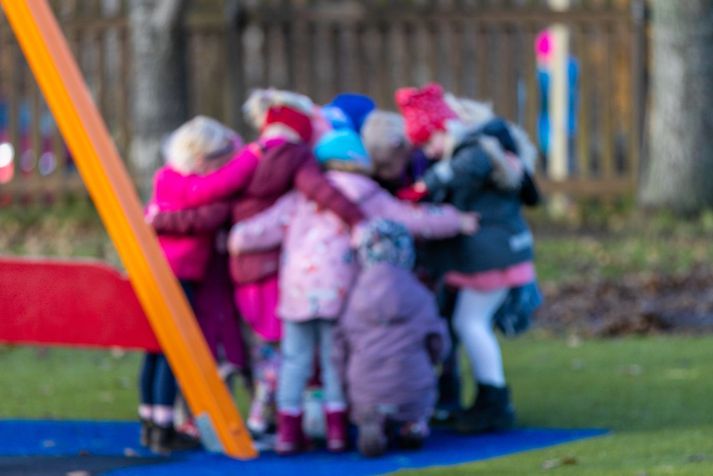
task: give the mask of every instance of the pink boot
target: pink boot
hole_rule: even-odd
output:
[[[277,439],[275,447],[276,452],[281,455],[291,455],[300,452],[303,448],[305,440],[302,430],[302,414],[295,415],[279,412],[278,415],[278,430]]]
[[[347,446],[347,417],[346,412],[342,410],[343,411],[326,411],[326,433],[327,449],[331,452],[342,452],[346,450]]]

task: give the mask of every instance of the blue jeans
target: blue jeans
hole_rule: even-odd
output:
[[[144,358],[140,375],[140,403],[150,405],[173,406],[178,391],[176,379],[164,354],[162,353],[146,353]],[[190,303],[193,305],[193,288],[192,282],[181,280],[180,283]]]
[[[345,405],[345,399],[340,377],[335,366],[332,361],[333,331],[336,321],[321,319],[316,319],[304,322],[283,321],[283,336],[281,344],[282,360],[278,382],[277,401],[279,410],[291,410],[302,409],[303,394],[308,380],[312,374],[315,354],[319,349],[321,375],[326,405]]]
[[[146,353],[144,359],[140,377],[140,396],[142,404],[152,405],[173,406],[177,393],[177,383],[166,358],[162,353]]]

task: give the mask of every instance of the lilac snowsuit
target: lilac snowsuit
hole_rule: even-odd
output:
[[[439,317],[434,297],[409,271],[387,263],[382,263],[364,268],[353,289],[345,312],[339,321],[335,332],[334,357],[342,375],[351,409],[351,418],[357,425],[373,418],[385,418],[399,422],[414,422],[430,418],[436,401],[436,379],[433,366],[447,355],[450,344],[445,321]]]

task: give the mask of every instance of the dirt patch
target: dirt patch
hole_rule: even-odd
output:
[[[570,333],[592,337],[608,337],[626,335],[645,335],[667,333],[690,333],[713,332],[713,267],[699,267],[684,275],[676,276],[654,274],[642,275],[630,275],[616,280],[581,280],[572,284],[544,285],[545,304],[538,312],[534,322],[536,326],[559,334]]]

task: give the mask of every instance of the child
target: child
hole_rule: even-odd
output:
[[[406,135],[405,124],[402,116],[393,112],[379,110],[375,110],[368,115],[361,130],[362,139],[366,148],[374,163],[374,176],[381,186],[394,195],[401,189],[409,186],[422,177],[429,165],[428,161],[419,148],[413,147]]]
[[[400,425],[399,438],[407,446],[418,447],[429,432],[427,423],[436,400],[436,381],[433,367],[447,354],[449,340],[445,321],[439,317],[434,297],[411,273],[415,259],[412,239],[405,227],[392,221],[374,220],[366,229],[359,241],[358,256],[362,269],[354,286],[345,311],[336,328],[335,357],[343,375],[349,401],[352,420],[359,426],[358,446],[363,455],[372,457],[383,454],[387,445],[385,430],[387,422]]]
[[[319,345],[322,376],[325,391],[328,449],[339,452],[346,447],[345,414],[346,405],[339,378],[330,359],[334,324],[341,313],[356,273],[356,264],[350,248],[350,231],[333,213],[320,207],[301,194],[291,194],[278,202],[274,207],[251,220],[236,224],[229,238],[229,251],[238,256],[248,251],[271,247],[285,239],[280,276],[280,299],[278,312],[284,323],[284,337],[282,345],[282,369],[279,376],[278,397],[279,412],[277,450],[284,455],[300,451],[303,440],[301,429],[302,407],[302,392],[311,373],[315,351]],[[371,164],[358,136],[351,129],[334,130],[324,136],[315,149],[316,158],[329,169],[328,176],[331,182],[361,207],[368,217],[380,216],[402,221],[413,231],[426,238],[454,236],[461,231],[474,232],[476,227],[475,216],[460,215],[451,207],[417,207],[397,201],[367,176],[371,169]]]
[[[407,133],[412,143],[423,147],[428,156],[439,161],[410,192],[439,201],[448,201],[461,210],[479,213],[482,223],[479,233],[429,250],[429,261],[432,267],[446,273],[445,280],[447,285],[458,290],[453,319],[455,329],[468,354],[478,387],[475,403],[460,416],[456,427],[461,431],[471,433],[505,430],[513,426],[515,416],[505,378],[500,349],[492,327],[494,315],[505,301],[511,289],[527,285],[535,280],[532,235],[521,213],[525,164],[518,155],[517,146],[505,122],[496,118],[475,129],[463,122],[446,102],[441,87],[432,83],[422,89],[406,88],[397,91],[396,100],[405,118]]]
[[[169,138],[163,150],[168,165],[157,172],[154,182],[154,194],[149,206],[146,219],[150,223],[158,212],[203,205],[216,227],[200,233],[189,235],[159,235],[159,242],[174,273],[179,280],[190,303],[194,305],[194,287],[204,279],[214,241],[214,231],[226,220],[228,211],[227,204],[216,203],[209,205],[209,200],[217,200],[241,186],[256,164],[249,160],[234,159],[213,174],[202,176],[197,174],[212,162],[221,163],[235,156],[242,143],[238,135],[216,121],[206,117],[198,116],[177,129]],[[198,446],[198,441],[174,430],[173,408],[177,387],[175,378],[164,355],[148,353],[145,357],[140,379],[141,401],[138,412],[142,423],[141,443],[156,452],[162,453]],[[232,181],[232,185],[225,182],[216,183],[216,177]],[[184,177],[191,177],[190,183],[185,183]]]
[[[243,193],[234,200],[232,207],[232,223],[236,224],[248,219],[269,208],[286,193],[295,187],[321,207],[337,214],[339,222],[352,226],[362,221],[364,217],[358,205],[348,199],[324,177],[314,159],[310,145],[313,138],[313,104],[306,96],[286,91],[269,89],[254,91],[243,106],[248,122],[261,132],[258,140],[249,146],[259,161],[254,176]],[[282,336],[281,325],[277,315],[280,242],[274,242],[260,250],[231,256],[230,269],[235,291],[235,302],[242,316],[254,332],[253,356],[255,391],[247,425],[256,437],[263,435],[272,427],[272,407],[274,403],[279,365],[278,345]]]

